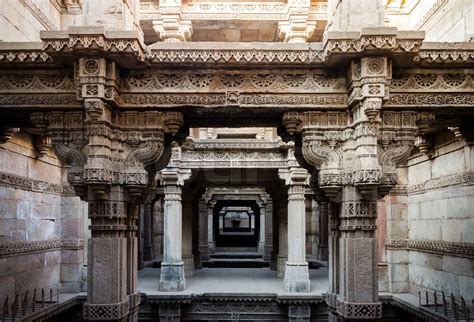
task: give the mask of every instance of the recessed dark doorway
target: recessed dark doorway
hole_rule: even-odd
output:
[[[213,217],[213,225],[216,247],[235,248],[257,248],[260,225],[260,209],[254,200],[218,200],[214,208]]]

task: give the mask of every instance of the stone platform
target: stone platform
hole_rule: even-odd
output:
[[[205,268],[195,271],[195,276],[191,277],[186,280],[186,289],[181,292],[162,292],[158,290],[160,274],[160,269],[152,268],[146,268],[138,272],[138,288],[141,293],[145,293],[147,296],[158,295],[166,296],[181,295],[193,295],[218,293],[239,294],[260,294],[291,295],[297,297],[316,296],[320,296],[327,291],[329,284],[327,268],[323,267],[316,270],[310,270],[311,288],[310,292],[304,293],[298,293],[286,292],[283,287],[283,280],[276,276],[276,272],[266,268]]]

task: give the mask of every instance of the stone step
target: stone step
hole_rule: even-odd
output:
[[[256,259],[260,258],[261,259],[263,257],[262,254],[257,253],[253,252],[223,252],[221,253],[215,253],[210,255],[209,257],[215,259],[227,259],[225,258],[232,259]]]
[[[203,267],[214,268],[260,268],[269,267],[270,263],[261,259],[237,259],[228,258],[224,259],[211,259],[207,261],[203,261],[202,264]]]

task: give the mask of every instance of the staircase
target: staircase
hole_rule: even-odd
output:
[[[216,268],[259,268],[270,267],[270,262],[263,259],[263,255],[256,252],[246,251],[229,251],[218,251],[210,256],[209,260],[201,262],[203,267]]]

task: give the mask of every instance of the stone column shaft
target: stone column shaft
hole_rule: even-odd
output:
[[[260,208],[260,218],[259,233],[259,237],[258,252],[264,255],[265,253],[265,220],[266,216],[265,209],[265,205],[262,205]]]
[[[318,259],[324,261],[328,261],[328,202],[322,200],[319,204],[319,218],[320,226],[319,224],[320,232],[319,230],[318,249]]]
[[[270,261],[271,259],[271,255],[273,248],[273,207],[271,199],[267,201],[265,209],[265,223],[264,221],[265,229],[265,243],[264,260],[266,260]]]
[[[165,291],[177,291],[184,290],[185,284],[184,264],[182,258],[182,220],[181,187],[177,185],[165,185],[164,190],[164,246],[163,261],[161,267],[160,286],[160,290]]]
[[[381,304],[378,300],[378,282],[377,265],[378,259],[376,249],[375,228],[375,221],[377,214],[377,201],[363,198],[356,187],[349,185],[343,187],[343,200],[340,211],[341,222],[339,228],[341,233],[339,243],[339,280],[338,313],[345,318],[363,318],[375,319],[381,317]]]
[[[207,209],[208,219],[208,237],[209,253],[211,254],[215,252],[215,241],[214,234],[213,215],[213,206],[209,205],[208,205]]]
[[[208,218],[207,205],[204,199],[199,200],[199,248],[200,256],[202,260],[209,260],[209,235],[208,231],[209,227],[208,222]]]
[[[286,264],[284,283],[285,290],[293,292],[308,292],[310,289],[310,284],[308,268],[308,264],[306,260],[306,246],[305,239],[306,235],[305,222],[305,185],[290,185],[288,191],[288,260]]]

